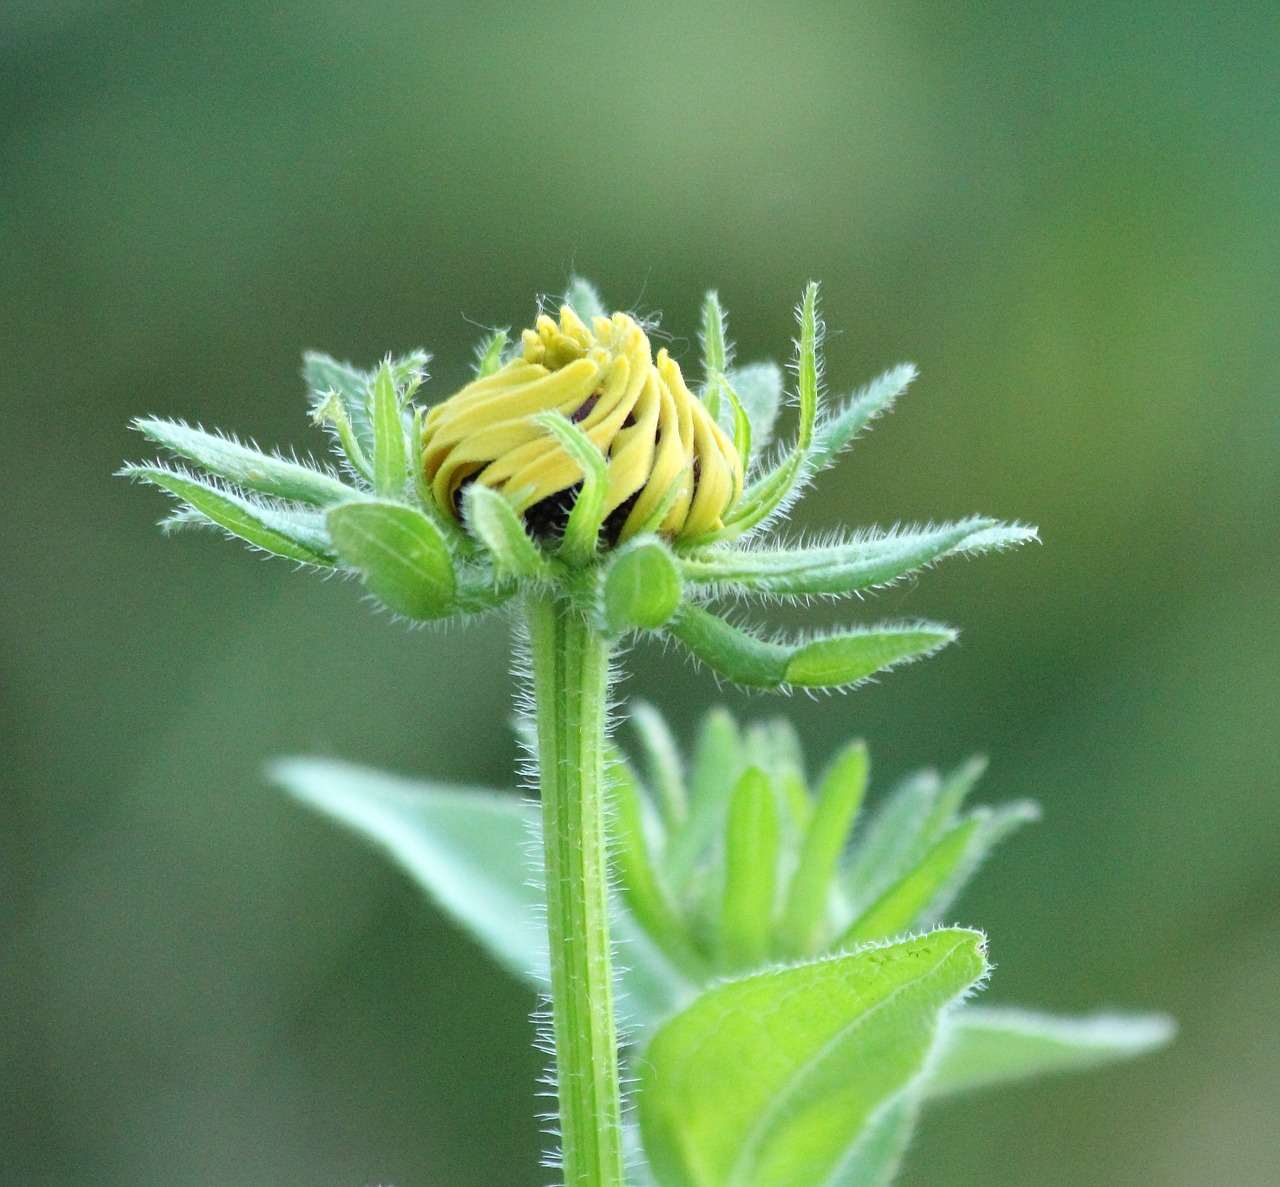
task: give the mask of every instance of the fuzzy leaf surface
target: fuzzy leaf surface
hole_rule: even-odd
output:
[[[977,518],[934,527],[871,533],[843,544],[791,549],[756,549],[726,550],[682,562],[685,578],[698,583],[724,583],[760,594],[780,596],[843,595],[887,584],[944,557],[1007,548],[1036,538],[1034,530],[1016,525],[1003,525],[989,519]]]
[[[308,352],[304,357],[303,375],[313,394],[313,407],[320,407],[331,393],[338,397],[350,423],[356,440],[365,456],[371,459],[374,455],[374,430],[369,397],[370,377],[363,371],[318,352]]]
[[[751,423],[753,449],[757,451],[764,449],[771,443],[782,400],[783,384],[782,371],[774,362],[762,362],[728,370],[725,378],[736,394]],[[722,407],[718,418],[722,429],[731,433],[734,428],[733,409]]]
[[[982,935],[973,931],[950,929],[855,953],[768,971],[715,987],[658,1029],[641,1064],[638,1109],[646,1154],[662,1187],[827,1187],[871,1119],[908,1086],[926,1064],[942,1011],[979,981],[987,970]]]
[[[927,1095],[935,1097],[1017,1082],[1039,1075],[1085,1069],[1138,1056],[1156,1050],[1171,1040],[1176,1028],[1171,1018],[1160,1014],[1101,1014],[1067,1017],[1008,1007],[967,1007],[952,1014],[945,1022],[943,1051],[926,1085]]]
[[[831,465],[841,451],[874,419],[888,410],[919,373],[912,364],[902,364],[891,369],[851,396],[837,411],[820,423],[815,432],[812,446],[807,455],[806,461],[808,472],[814,473]]]
[[[155,418],[141,418],[133,426],[150,439],[173,453],[192,461],[216,476],[243,488],[276,498],[323,507],[355,497],[359,493],[331,475],[315,468],[254,449],[222,435],[209,433],[182,423]]]
[[[343,563],[360,572],[370,592],[397,613],[414,620],[428,620],[447,616],[454,610],[457,584],[451,554],[438,528],[423,513],[402,504],[370,500],[339,505],[328,512],[327,521],[334,546]]]
[[[170,523],[176,525],[194,522],[214,525],[264,551],[301,563],[332,567],[334,562],[323,519],[309,510],[279,507],[257,502],[190,475],[160,466],[130,465],[119,471],[122,475],[160,487],[185,502],[191,511],[179,513]]]

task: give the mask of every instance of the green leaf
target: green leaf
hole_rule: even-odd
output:
[[[743,742],[736,721],[724,707],[715,707],[704,716],[694,750],[688,781],[688,816],[683,826],[669,837],[665,857],[665,867],[674,886],[684,889],[702,856],[717,838],[723,835],[728,801],[744,768]]]
[[[358,453],[367,459],[374,455],[374,439],[373,420],[369,397],[369,375],[347,363],[343,363],[319,352],[307,352],[304,356],[303,374],[311,392],[311,407],[319,420],[331,419],[323,411],[331,396],[336,397],[348,425]]]
[[[841,879],[843,889],[854,906],[861,910],[905,874],[922,852],[920,838],[940,794],[942,783],[937,771],[925,770],[914,773],[900,782],[888,798],[877,807],[866,826],[855,835],[852,857]]]
[[[164,448],[199,465],[216,476],[245,489],[277,498],[323,507],[358,496],[358,492],[327,472],[246,446],[234,439],[158,418],[141,418],[133,421],[133,427]]]
[[[324,522],[318,514],[309,510],[260,503],[187,474],[156,465],[129,465],[119,470],[120,475],[156,486],[185,501],[192,514],[180,514],[169,522],[174,526],[195,522],[212,524],[264,551],[301,563],[332,568],[334,561]]]
[[[917,1078],[930,1054],[941,1011],[981,980],[987,968],[981,934],[952,928],[887,946],[765,972],[715,987],[658,1029],[641,1064],[638,1109],[646,1154],[662,1187],[816,1187],[836,1173],[870,1122]]]
[[[912,1087],[888,1104],[869,1124],[829,1182],[829,1187],[890,1187],[895,1181],[913,1134],[919,1115],[918,1089]]]
[[[770,444],[781,404],[783,383],[781,369],[773,362],[763,362],[729,370],[725,377],[746,412],[751,425],[753,449],[758,452]],[[734,430],[733,420],[722,408],[720,422],[726,432]]]
[[[713,419],[719,419],[721,396],[723,392],[723,374],[727,367],[727,353],[725,316],[717,294],[714,290],[708,292],[704,301],[701,334],[703,356],[704,386],[702,398],[706,410]]]
[[[664,718],[650,703],[641,700],[633,703],[630,709],[630,721],[645,753],[649,787],[655,795],[665,827],[672,831],[677,830],[685,820],[688,809],[688,802],[681,757],[674,738]]]
[[[682,560],[682,570],[687,580],[699,583],[731,584],[737,588],[771,596],[845,595],[893,582],[915,570],[951,555],[966,555],[1013,546],[1037,538],[1034,529],[976,517],[955,524],[869,533],[840,544],[794,549],[729,549]]]
[[[543,894],[539,886],[534,836],[538,809],[516,797],[471,787],[413,781],[334,760],[294,758],[276,762],[270,769],[271,777],[294,797],[379,845],[449,915],[474,935],[510,971],[523,978],[545,979],[548,973]]]
[[[848,687],[898,664],[927,656],[953,640],[957,634],[949,628],[927,623],[859,628],[828,634],[790,645],[766,641],[737,628],[697,606],[684,603],[667,628],[696,657],[732,681],[749,687],[776,688],[786,685],[815,688]]]
[[[778,928],[779,956],[797,956],[811,953],[819,937],[819,930],[826,918],[829,897],[840,856],[864,796],[867,783],[869,766],[865,743],[853,742],[839,755],[820,785],[816,805],[806,831]]]
[[[1086,1069],[1152,1052],[1172,1040],[1176,1028],[1172,1019],[1162,1014],[1098,1014],[1080,1017],[1064,1017],[1008,1007],[966,1007],[950,1015],[944,1027],[942,1049],[925,1087],[928,1096],[935,1097],[1015,1082],[1045,1074]]]
[[[326,518],[334,546],[343,563],[360,572],[369,591],[396,613],[417,621],[447,617],[456,607],[457,582],[450,552],[438,528],[418,510],[398,503],[371,500],[344,504],[330,510]]]
[[[610,631],[620,634],[631,630],[660,628],[668,622],[680,603],[683,587],[679,569],[670,549],[658,539],[650,537],[632,540],[614,552],[605,573],[603,588],[604,617]]]
[[[571,278],[562,303],[569,306],[590,329],[596,317],[609,317],[608,312],[601,296],[596,288],[590,281],[576,275]]]
[[[818,312],[818,283],[808,282],[797,314],[800,330],[797,346],[797,390],[799,406],[799,425],[796,446],[796,453],[807,457],[812,443],[819,404],[819,392],[821,372],[819,350],[823,329]]]
[[[774,917],[778,859],[781,841],[776,797],[767,777],[759,768],[750,767],[741,776],[729,801],[725,848],[725,874],[720,929],[719,966],[726,971],[757,967],[768,958]]]
[[[372,404],[374,431],[373,465],[374,469],[374,486],[377,493],[385,498],[396,498],[402,495],[407,477],[407,455],[400,399],[389,362],[384,362],[377,372],[372,385]]]
[[[511,795],[448,784],[413,781],[338,761],[297,758],[273,763],[271,776],[296,798],[365,837],[390,855],[428,896],[476,938],[509,971],[545,992],[549,967],[541,857],[541,827],[538,807]],[[620,954],[618,973],[621,1006],[627,1010],[633,1040],[640,1041],[654,1024],[690,998],[694,989],[623,908],[614,903],[614,928]]]
[[[552,571],[548,559],[528,535],[523,522],[502,494],[478,482],[473,482],[465,488],[463,496],[463,516],[469,531],[483,543],[499,569],[513,577],[540,580],[548,578]]]
[[[807,469],[809,473],[815,473],[831,465],[838,455],[870,421],[887,411],[918,374],[913,364],[903,364],[892,368],[852,396],[832,415],[821,422],[816,430],[812,447],[807,456]]]

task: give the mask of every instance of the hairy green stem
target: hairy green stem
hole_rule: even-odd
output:
[[[623,1187],[617,1029],[614,1017],[609,918],[604,762],[609,645],[562,593],[529,594],[526,603],[535,704],[549,930],[552,1013],[564,1182],[567,1187]]]

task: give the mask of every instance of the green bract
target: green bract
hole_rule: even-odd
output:
[[[770,639],[728,622],[711,607],[742,594],[764,601],[852,595],[888,584],[945,557],[996,550],[1035,539],[1034,529],[978,518],[922,527],[868,530],[810,547],[778,546],[766,532],[809,480],[900,395],[915,373],[899,366],[851,398],[823,405],[817,285],[809,285],[800,304],[794,391],[784,394],[781,371],[772,364],[733,366],[723,311],[714,292],[704,305],[702,382],[693,393],[743,466],[744,479],[714,528],[672,537],[658,530],[678,501],[688,504],[698,484],[697,454],[691,453],[644,520],[648,527],[610,548],[607,496],[614,465],[635,466],[634,453],[602,452],[586,418],[548,409],[531,414],[518,433],[512,428],[510,388],[496,388],[507,409],[496,433],[537,447],[570,477],[568,486],[523,514],[524,494],[477,481],[463,482],[454,506],[442,507],[427,480],[423,451],[425,406],[416,406],[429,356],[418,351],[365,372],[320,355],[308,355],[304,369],[315,421],[331,431],[335,463],[331,468],[264,452],[222,435],[155,418],[139,419],[134,426],[179,461],[125,467],[124,474],[165,489],[181,503],[165,526],[214,525],[262,550],[317,568],[336,568],[359,576],[372,596],[407,620],[438,620],[490,610],[527,590],[563,589],[607,638],[660,631],[725,678],[751,688],[846,688],[894,665],[928,655],[956,637],[950,628],[929,623],[890,623],[788,639]],[[584,324],[629,326],[632,371],[647,357],[647,339],[624,314],[609,323],[595,290],[579,279],[564,300],[577,315],[563,319],[590,343]],[[476,379],[498,383],[503,366],[541,373],[541,367],[513,361],[505,332],[486,339],[477,354]],[[789,400],[799,413],[796,437],[788,449],[766,453],[779,410]],[[484,386],[465,408],[473,438],[484,437]],[[671,392],[685,392],[678,368],[664,356],[660,369]],[[538,350],[565,339],[558,329],[542,327]]]

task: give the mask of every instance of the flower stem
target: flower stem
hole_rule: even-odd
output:
[[[549,929],[552,1014],[564,1182],[567,1187],[622,1187],[621,1108],[609,930],[604,760],[609,645],[563,593],[531,593],[526,601],[535,703]]]

